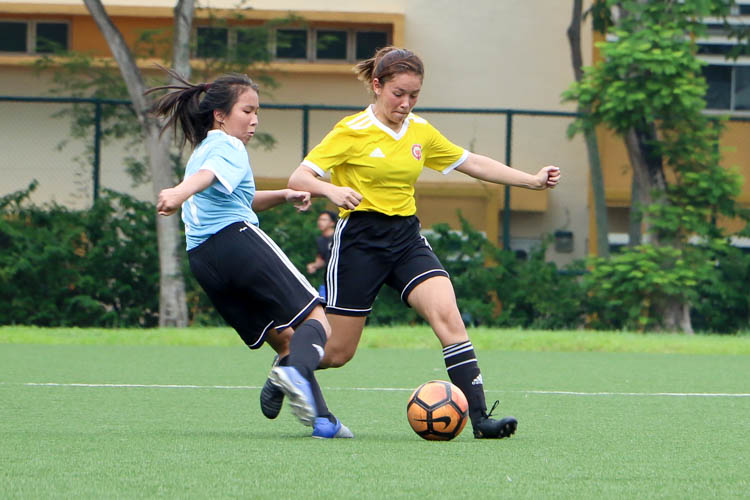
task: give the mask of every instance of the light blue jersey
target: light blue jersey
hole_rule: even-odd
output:
[[[247,151],[244,144],[238,139],[218,130],[211,130],[206,137],[193,152],[186,166],[185,179],[204,169],[214,172],[217,180],[211,186],[189,198],[182,204],[182,219],[184,223],[188,250],[197,247],[211,236],[230,224],[245,221],[258,226],[258,218],[252,209],[252,202],[255,195],[255,185]]]

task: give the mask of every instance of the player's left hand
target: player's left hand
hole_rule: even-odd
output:
[[[540,181],[540,185],[539,189],[554,188],[559,182],[561,178],[561,173],[559,168],[555,166],[545,166],[538,172],[537,177]]]
[[[286,201],[293,203],[294,207],[299,211],[306,211],[310,208],[311,204],[311,193],[304,191],[298,191],[289,189],[286,195]]]

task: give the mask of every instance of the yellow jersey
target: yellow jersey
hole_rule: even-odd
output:
[[[407,117],[399,132],[395,132],[377,119],[371,105],[364,110],[341,120],[305,158],[302,163],[321,176],[330,171],[333,185],[349,187],[362,194],[364,200],[353,210],[378,212],[388,215],[410,216],[416,213],[414,186],[423,168],[427,167],[446,174],[462,164],[469,154],[467,150],[452,143],[424,119],[411,112]],[[347,217],[351,210],[340,209],[340,217]]]

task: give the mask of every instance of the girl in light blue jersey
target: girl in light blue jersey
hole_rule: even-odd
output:
[[[164,128],[180,128],[184,137],[194,148],[186,167],[184,180],[175,187],[162,190],[158,196],[157,210],[160,215],[169,216],[182,209],[190,267],[197,280],[223,318],[232,326],[251,349],[257,349],[266,341],[278,354],[280,361],[271,371],[268,386],[261,395],[261,407],[266,416],[273,418],[280,412],[284,394],[288,397],[291,410],[303,424],[313,426],[313,437],[326,438],[353,437],[351,432],[329,411],[313,373],[319,367],[330,331],[318,293],[292,264],[280,248],[259,228],[256,213],[285,202],[291,202],[302,211],[310,207],[310,193],[292,190],[257,191],[245,144],[254,136],[258,121],[259,98],[257,85],[246,75],[225,75],[211,83],[191,84],[169,69],[169,74],[180,83],[150,89],[148,93],[159,90],[171,90],[156,101],[153,114],[167,118]]]

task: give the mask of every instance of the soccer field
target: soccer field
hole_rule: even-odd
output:
[[[478,353],[490,404],[499,398],[499,415],[514,414],[520,421],[516,436],[500,441],[473,440],[470,426],[452,442],[426,442],[413,433],[405,417],[405,403],[412,389],[428,379],[447,379],[439,349],[363,348],[346,368],[317,372],[331,408],[356,434],[355,440],[313,440],[285,407],[277,421],[266,420],[259,411],[258,395],[271,361],[270,349],[255,353],[243,347],[0,344],[0,498],[448,498],[747,498],[750,483],[750,356],[579,352],[569,353],[484,350]]]

